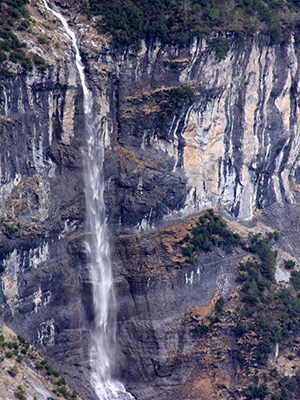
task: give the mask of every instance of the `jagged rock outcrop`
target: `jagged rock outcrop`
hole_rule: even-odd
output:
[[[105,143],[105,194],[118,302],[118,349],[116,374],[120,374],[138,399],[156,398],[163,399],[185,398],[184,384],[200,361],[191,354],[194,344],[186,317],[187,307],[205,305],[214,297],[216,290],[225,295],[234,289],[233,276],[240,255],[226,257],[221,253],[204,254],[196,266],[190,267],[174,254],[172,245],[185,230],[185,226],[152,232],[170,222],[211,207],[252,226],[258,220],[284,231],[280,244],[285,250],[299,258],[297,243],[299,193],[299,44],[294,42],[266,47],[258,37],[250,38],[242,45],[229,35],[230,51],[225,60],[218,59],[210,42],[205,39],[194,39],[184,47],[164,45],[156,41],[129,48],[112,49],[83,18],[69,12],[69,18],[77,30],[87,75],[87,82],[95,97],[95,108]],[[88,331],[93,319],[91,291],[84,247],[84,182],[81,152],[84,142],[82,93],[71,50],[56,24],[55,32],[47,31],[48,40],[63,41],[63,50],[45,49],[51,67],[44,72],[37,69],[0,81],[1,161],[0,215],[1,229],[1,318],[29,340],[45,349],[57,368],[66,373],[82,396],[93,399],[88,386]],[[36,4],[34,14],[39,24],[50,18],[43,6]],[[166,100],[170,94],[176,97],[171,103]],[[230,364],[228,374],[235,368]]]

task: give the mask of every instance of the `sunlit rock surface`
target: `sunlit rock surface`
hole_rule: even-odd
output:
[[[64,8],[77,33],[86,70],[87,83],[96,98],[95,107],[105,144],[104,176],[106,184],[105,197],[118,304],[118,348],[116,354],[115,373],[138,399],[164,399],[199,398],[201,393],[211,400],[216,394],[211,376],[199,370],[201,361],[193,351],[194,345],[188,322],[188,310],[192,307],[208,306],[217,293],[226,296],[235,290],[234,275],[242,253],[229,256],[217,251],[203,255],[195,266],[185,264],[182,255],[176,253],[173,246],[190,223],[187,217],[210,207],[218,209],[230,219],[237,220],[257,232],[268,226],[283,232],[279,245],[285,253],[298,259],[299,201],[299,44],[292,41],[280,46],[265,46],[255,37],[240,45],[229,35],[230,50],[225,60],[218,59],[209,40],[193,39],[186,47],[164,46],[158,42],[142,43],[140,48],[110,49],[106,38],[100,38],[91,23]],[[85,398],[94,399],[88,383],[89,331],[94,318],[90,283],[84,248],[85,228],[84,182],[81,153],[85,142],[83,117],[82,92],[70,45],[57,23],[54,30],[46,31],[52,46],[41,50],[52,66],[43,72],[37,69],[0,81],[0,178],[1,319],[47,353],[57,369],[67,374],[74,388]],[[195,97],[189,102],[179,101],[164,113],[155,96],[178,87],[192,87]],[[36,3],[30,11],[38,29],[50,18],[43,6]],[[228,358],[220,384],[234,385],[235,364]],[[29,48],[35,49],[34,36],[27,39]],[[287,280],[278,269],[278,280]]]

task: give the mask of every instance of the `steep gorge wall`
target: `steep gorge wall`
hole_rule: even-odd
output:
[[[73,63],[67,62],[46,72],[35,70],[28,74],[18,75],[1,83],[1,203],[0,207],[1,219],[1,319],[38,346],[47,347],[50,357],[55,358],[61,369],[70,374],[70,368],[74,363],[86,365],[87,361],[83,353],[88,351],[88,335],[87,330],[92,301],[88,272],[85,266],[85,255],[82,239],[84,235],[84,182],[82,170],[82,149],[85,137],[78,133],[83,132],[81,89],[76,82],[76,70]]]
[[[133,226],[139,229],[154,226],[162,218],[173,213],[186,214],[208,207],[220,207],[236,218],[251,219],[257,210],[265,209],[275,203],[294,203],[299,177],[299,159],[298,155],[299,139],[298,117],[299,81],[298,51],[293,42],[280,46],[264,46],[254,39],[242,45],[238,44],[231,37],[231,49],[226,59],[222,61],[216,57],[212,45],[205,40],[194,40],[189,47],[182,49],[175,46],[163,46],[158,43],[143,47],[139,52],[128,49],[121,54],[105,53],[96,58],[91,56],[94,67],[100,62],[109,67],[115,80],[114,98],[117,107],[114,111],[116,144],[111,145],[112,155],[116,158],[118,193],[112,197],[117,198],[118,208],[109,214],[121,216],[121,226]],[[173,112],[164,115],[152,96],[163,91],[168,91],[179,85],[188,85],[195,89],[195,99],[192,103],[173,108]]]
[[[176,260],[176,250],[159,239],[165,235],[158,230],[155,240],[142,232],[169,222],[209,207],[219,208],[226,214],[250,227],[260,221],[282,232],[281,248],[289,254],[298,258],[299,195],[298,191],[299,175],[299,66],[298,47],[293,42],[281,46],[265,47],[258,39],[247,42],[241,47],[231,38],[231,50],[223,62],[216,57],[211,44],[196,40],[186,48],[162,46],[158,43],[142,47],[140,51],[128,49],[120,54],[104,50],[100,56],[93,56],[84,51],[90,70],[90,78],[97,83],[95,71],[101,64],[109,68],[114,85],[110,97],[113,132],[107,150],[106,168],[108,221],[112,230],[121,234],[114,247],[114,261],[119,304],[119,318],[120,368],[133,393],[139,398],[146,399],[201,398],[202,385],[218,382],[221,386],[225,383],[234,392],[240,383],[234,358],[228,357],[217,380],[212,378],[211,366],[205,364],[203,354],[198,353],[188,325],[187,310],[194,305],[203,306],[211,301],[216,291],[226,296],[235,289],[233,275],[242,254],[233,259],[223,254],[203,255],[195,266],[190,267]],[[164,113],[153,96],[161,91],[170,91],[179,85],[189,85],[195,89],[194,102],[176,107],[169,113]],[[169,228],[170,243],[178,241],[175,228]],[[213,387],[210,393],[204,391],[209,398],[214,399],[217,393]],[[166,249],[170,250],[173,257],[166,256]],[[141,232],[141,236],[130,236],[135,232]]]
[[[293,42],[280,46],[264,46],[256,37],[242,46],[230,38],[230,52],[225,60],[218,59],[211,44],[205,40],[193,40],[187,47],[163,46],[157,42],[142,44],[141,48],[110,49],[92,28],[77,24],[89,85],[95,94],[95,107],[104,136],[106,149],[104,170],[106,185],[105,195],[118,300],[118,371],[138,398],[182,399],[185,382],[200,362],[199,356],[192,357],[193,344],[185,314],[188,307],[206,305],[218,291],[226,295],[231,291],[237,258],[225,258],[223,253],[204,255],[197,265],[190,267],[173,258],[170,244],[178,233],[173,228],[168,232],[157,231],[155,238],[148,231],[208,207],[220,208],[226,214],[251,224],[259,220],[285,231],[282,247],[298,257],[297,240],[298,219],[299,149],[298,105],[299,89],[299,46]],[[91,291],[84,249],[84,183],[81,152],[84,142],[81,89],[70,49],[66,48],[64,58],[46,71],[35,70],[1,81],[1,185],[0,194],[2,286],[1,293],[1,318],[33,342],[44,347],[59,368],[68,375],[82,395],[93,398],[86,386],[88,370],[88,331],[93,319]],[[173,111],[164,114],[154,95],[181,85],[191,85],[195,94],[194,101],[173,107]],[[234,374],[234,364],[229,359],[226,374]],[[73,22],[83,22],[71,15]]]

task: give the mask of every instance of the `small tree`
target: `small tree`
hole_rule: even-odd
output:
[[[295,265],[295,261],[291,260],[285,260],[284,267],[289,270],[293,269]]]

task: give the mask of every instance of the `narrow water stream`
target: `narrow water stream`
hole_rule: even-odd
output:
[[[102,172],[104,157],[104,151],[103,136],[98,121],[94,116],[93,109],[94,104],[92,92],[87,87],[82,61],[74,32],[70,29],[66,20],[60,13],[50,8],[48,3],[44,0],[45,8],[61,21],[67,36],[72,42],[75,53],[75,59],[83,91],[86,145],[84,152],[85,191],[86,197],[86,230],[90,232],[89,239],[86,244],[89,260],[90,277],[93,284],[93,302],[95,319],[93,331],[91,333],[91,349],[90,353],[91,375],[91,383],[99,399],[104,400],[122,399],[126,400],[133,399],[120,382],[112,379],[111,372],[114,358],[115,336],[115,301],[109,245],[106,235],[104,192],[104,180]]]

